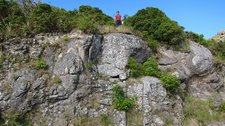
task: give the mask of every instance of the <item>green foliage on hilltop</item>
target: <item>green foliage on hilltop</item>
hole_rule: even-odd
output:
[[[113,23],[112,18],[104,14],[100,9],[91,7],[89,6],[80,6],[79,10],[79,14],[77,15],[78,17],[76,22],[77,24],[77,28],[85,32],[86,33],[93,33],[98,32],[97,26],[98,27],[100,25],[104,25],[108,24],[109,25]]]
[[[147,39],[153,39],[163,44],[172,45],[176,45],[182,43],[185,39],[184,30],[183,32],[183,27],[180,26],[176,23],[178,22],[173,21],[166,16],[162,11],[156,8],[151,7],[147,7],[146,9],[139,10],[135,15],[125,20],[125,24],[132,27],[133,29],[141,32],[142,36],[143,36]]]
[[[21,37],[19,36],[25,37],[33,35],[40,33],[63,32],[68,32],[75,28],[76,29],[80,29],[87,33],[91,33],[96,32],[97,26],[101,25],[105,25],[112,24],[113,22],[112,18],[104,14],[100,9],[88,6],[80,6],[79,10],[67,11],[63,9],[52,6],[48,4],[42,3],[36,3],[33,1],[21,3],[14,1],[0,0],[0,36],[1,40],[10,38],[15,37]]]

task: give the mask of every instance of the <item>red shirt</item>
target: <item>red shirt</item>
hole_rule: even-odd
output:
[[[115,16],[116,20],[121,20],[121,16],[118,14]]]

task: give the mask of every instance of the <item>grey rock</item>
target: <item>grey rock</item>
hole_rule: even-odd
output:
[[[160,65],[170,65],[174,64],[178,62],[176,57],[173,57],[177,54],[174,54],[175,52],[171,50],[167,50],[164,48],[159,48],[159,50],[158,50],[160,53],[160,58],[158,62]]]
[[[125,73],[125,68],[127,64],[129,57],[132,56],[136,58],[139,62],[146,60],[149,56],[150,55],[150,51],[146,44],[140,39],[132,35],[129,35],[117,33],[109,33],[111,34],[104,35],[102,46],[102,53],[101,57],[99,61],[98,68],[99,72],[104,74],[108,76],[115,77],[119,76],[120,74]]]
[[[113,117],[114,115],[114,125],[119,126],[126,126],[126,113],[123,111],[115,111]]]
[[[77,74],[83,70],[83,65],[82,61],[79,56],[77,52],[74,48],[70,48],[65,55],[61,57],[60,55],[55,64],[54,71],[53,69],[54,74],[63,76],[67,74],[72,74],[70,75]]]
[[[199,76],[206,73],[210,71],[213,65],[212,55],[210,51],[206,48],[205,47],[194,42],[190,41],[189,43],[190,47],[190,52],[182,52],[171,50],[166,49],[163,47],[159,48],[158,50],[160,58],[159,60],[160,68],[162,71],[169,72],[172,74],[176,75],[179,79],[184,80],[185,80],[196,74]]]
[[[211,52],[206,48],[205,47],[194,42],[190,42],[191,53],[193,56],[192,60],[191,61],[192,65],[191,63],[191,69],[194,74],[202,74],[206,72],[211,69],[213,65],[213,60],[212,62],[213,58]]]
[[[119,75],[119,79],[122,80],[122,81],[127,79],[127,73],[122,73],[120,74]]]
[[[100,99],[99,103],[105,105],[111,105],[112,103],[111,104],[112,100],[108,98],[106,98],[101,100]]]
[[[48,75],[43,75],[43,76],[34,81],[35,82],[31,85],[31,89],[34,90],[40,89],[44,88],[44,84],[45,84],[48,78]]]

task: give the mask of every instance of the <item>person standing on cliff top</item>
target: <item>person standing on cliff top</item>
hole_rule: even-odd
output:
[[[116,27],[120,26],[122,23],[122,18],[118,10],[116,13],[115,20],[114,18],[116,26]]]

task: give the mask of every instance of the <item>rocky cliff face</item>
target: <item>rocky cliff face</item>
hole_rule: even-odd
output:
[[[29,39],[13,39],[1,44],[2,66],[0,76],[0,111],[3,112],[9,109],[15,109],[20,112],[27,113],[32,120],[32,125],[39,126],[47,125],[52,126],[70,126],[80,124],[81,120],[85,117],[87,126],[89,121],[92,125],[99,125],[99,118],[106,114],[110,119],[109,125],[124,126],[133,126],[137,125],[154,126],[162,126],[168,123],[179,126],[183,125],[182,120],[184,116],[183,111],[184,102],[179,94],[172,95],[166,91],[158,78],[146,76],[137,79],[129,78],[129,71],[126,67],[129,57],[134,57],[138,62],[142,62],[152,55],[151,50],[140,37],[119,33],[111,33],[104,35],[87,35],[78,31],[63,35],[39,35]],[[212,55],[210,51],[202,46],[190,41],[190,52],[181,52],[167,49],[163,47],[158,48],[160,70],[176,75],[182,82],[180,87],[188,91],[189,95],[203,99],[206,99],[216,93],[220,94],[219,102],[222,102],[225,95],[224,82],[225,70],[223,65],[214,64]],[[131,112],[125,112],[114,109],[112,105],[112,85],[117,84],[122,85],[127,96],[136,97],[136,105]],[[48,69],[36,69],[33,64],[39,59],[42,59],[47,62]]]

